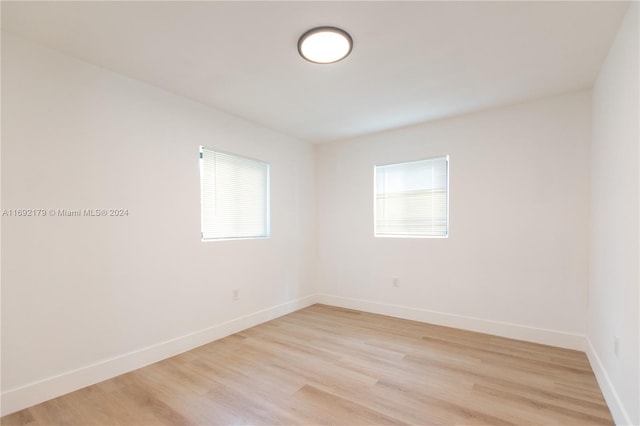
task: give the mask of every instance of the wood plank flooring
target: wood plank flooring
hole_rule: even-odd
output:
[[[163,361],[1,418],[1,425],[268,425],[287,424],[380,425],[388,424],[443,425],[612,425],[613,421],[584,353],[432,325],[321,305],[315,305]]]

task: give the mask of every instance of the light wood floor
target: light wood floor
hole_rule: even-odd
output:
[[[319,305],[315,305],[172,358],[1,418],[2,425],[160,425],[313,424],[358,425],[391,424],[441,425],[609,425],[613,422],[585,355],[579,352],[360,312]]]

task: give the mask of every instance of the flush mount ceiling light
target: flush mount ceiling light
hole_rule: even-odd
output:
[[[353,41],[349,34],[343,30],[333,27],[325,26],[311,29],[303,34],[298,41],[298,50],[300,55],[305,59],[313,63],[326,64],[337,62],[349,55],[352,49]]]

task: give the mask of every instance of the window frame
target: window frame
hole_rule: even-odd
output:
[[[413,160],[380,164],[374,164],[373,171],[373,230],[374,238],[391,238],[428,239],[432,238],[439,239],[448,239],[451,233],[450,226],[450,156],[449,154],[424,158]],[[378,234],[377,229],[377,168],[381,167],[414,163],[431,160],[437,160],[440,159],[444,159],[446,166],[446,235],[429,235],[407,234]]]
[[[271,238],[271,165],[269,162],[255,158],[227,151],[216,149],[200,145],[199,150],[200,191],[200,238],[201,242],[227,241],[242,240],[266,240]],[[237,157],[243,159],[252,161],[263,164],[266,168],[265,191],[265,235],[251,236],[235,236],[215,238],[205,238],[204,233],[204,216],[203,212],[204,202],[204,192],[203,177],[204,163],[203,152],[204,150],[229,156]]]

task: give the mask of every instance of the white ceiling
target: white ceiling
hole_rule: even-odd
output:
[[[318,142],[344,138],[524,100],[591,87],[629,3],[625,2],[314,2],[178,2],[1,2],[2,28],[125,75],[139,79],[307,141]],[[353,52],[346,60],[335,64],[316,65],[299,58],[296,45],[298,37],[309,28],[322,25],[338,26],[349,32],[354,40]]]

